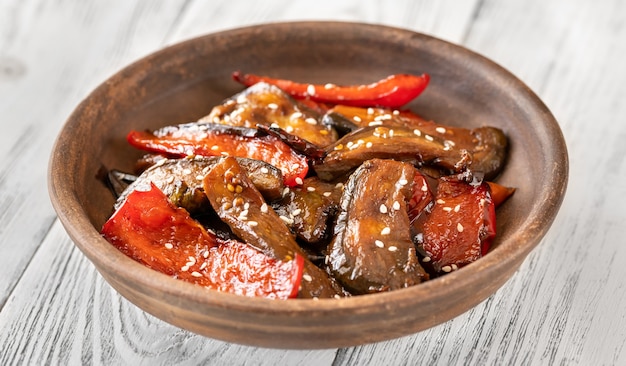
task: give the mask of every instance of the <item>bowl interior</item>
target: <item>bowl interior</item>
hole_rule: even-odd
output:
[[[171,323],[217,338],[255,345],[306,348],[345,346],[391,338],[420,330],[454,317],[485,299],[506,281],[549,228],[561,203],[566,188],[568,164],[565,144],[557,123],[544,105],[526,86],[505,70],[481,56],[458,46],[424,35],[404,30],[373,25],[329,22],[302,22],[269,24],[226,31],[197,38],[169,47],[136,62],[110,78],[86,98],[72,114],[58,137],[50,162],[50,196],[61,221],[76,244],[115,288],[140,307]],[[314,83],[354,84],[371,82],[396,73],[429,73],[432,81],[424,94],[406,107],[443,124],[472,128],[484,125],[498,126],[509,136],[511,145],[508,164],[497,182],[517,188],[515,195],[498,210],[498,236],[490,253],[478,262],[447,276],[413,288],[386,294],[369,295],[333,302],[302,300],[278,303],[212,293],[171,279],[142,267],[122,255],[99,236],[98,231],[112,212],[114,198],[96,176],[103,167],[130,171],[140,152],[127,145],[125,137],[130,129],[153,129],[167,125],[189,122],[207,114],[215,104],[244,88],[229,77],[236,70]],[[303,334],[314,332],[313,327],[326,322],[329,326],[350,329],[314,342]],[[224,324],[215,321],[219,317],[236,315],[243,319],[251,313],[248,336],[240,334],[245,327],[239,322]],[[430,301],[433,314],[406,317],[400,309],[423,305]],[[366,326],[355,326],[358,322],[370,324],[375,334],[353,336],[369,330]],[[174,299],[181,296],[189,300],[186,305]],[[280,329],[273,329],[270,323],[283,324]]]

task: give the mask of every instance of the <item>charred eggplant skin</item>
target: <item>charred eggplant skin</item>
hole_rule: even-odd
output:
[[[340,212],[337,219],[327,261],[332,274],[347,289],[354,294],[363,294],[393,290],[418,284],[427,279],[427,275],[417,260],[416,249],[411,240],[410,227],[407,205],[413,195],[413,183],[416,170],[411,164],[389,160],[373,159],[365,162],[351,175],[346,184],[342,198]]]
[[[271,257],[284,261],[290,261],[297,255],[307,257],[299,246],[283,221],[264,200],[262,196],[247,177],[237,162],[233,157],[224,157],[211,168],[203,179],[204,190],[213,208],[221,219],[228,224],[234,234],[249,245]],[[343,289],[325,272],[305,258],[301,288],[298,296],[304,298],[331,298],[344,295]]]

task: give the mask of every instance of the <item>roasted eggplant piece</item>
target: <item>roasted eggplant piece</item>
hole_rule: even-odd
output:
[[[468,183],[463,179],[453,176],[447,176],[439,179],[434,205],[429,212],[421,217],[412,224],[412,228],[416,244],[419,251],[423,256],[423,262],[426,268],[432,270],[436,274],[446,273],[455,270],[475,261],[486,254],[495,235],[496,220],[495,215],[495,204],[491,197],[489,184],[485,182]]]
[[[295,135],[316,145],[322,147],[332,144],[337,138],[336,132],[329,126],[321,123],[321,115],[314,110],[298,102],[278,87],[265,83],[258,83],[226,100],[220,105],[213,108],[209,115],[202,118],[200,122],[220,123],[235,126],[254,128],[258,125],[275,126]]]
[[[203,182],[206,194],[211,204],[221,219],[229,225],[233,233],[251,246],[273,258],[284,261],[292,260],[297,255],[306,256],[299,246],[283,221],[264,200],[262,196],[247,177],[235,159],[231,157],[224,157],[210,169]],[[304,298],[330,298],[344,295],[343,289],[325,272],[309,260],[305,259],[300,292],[298,296]]]
[[[302,242],[319,249],[328,243],[322,240],[329,239],[332,229],[331,222],[334,218],[339,206],[339,202],[342,192],[342,186],[325,182],[316,177],[309,177],[304,180],[302,185],[290,188],[281,200],[272,205],[277,214],[284,219],[287,225],[296,235],[298,239]]]
[[[211,167],[219,161],[220,157],[205,157],[197,156],[192,158],[170,159],[161,160],[156,164],[146,170],[131,184],[127,187],[117,200],[115,207],[117,209],[124,201],[130,192],[137,190],[147,190],[154,183],[159,189],[165,193],[176,206],[184,208],[192,214],[200,214],[211,208],[203,189],[202,180]],[[271,201],[281,197],[284,188],[282,174],[278,169],[271,165],[261,161],[245,158],[236,158],[252,182],[263,195],[267,199]]]
[[[341,202],[341,210],[338,216],[327,262],[333,276],[348,290],[353,294],[364,294],[394,290],[418,284],[429,278],[419,263],[411,237],[407,205],[417,192],[422,192],[422,186],[417,187],[413,184],[415,175],[419,173],[411,164],[389,160],[374,159],[364,162],[350,177],[345,186]]]
[[[155,153],[164,154],[176,158],[199,155],[204,156],[226,156],[245,157],[265,161],[281,170],[286,185],[294,185],[297,178],[303,179],[306,175],[309,167],[307,158],[296,152],[276,137],[262,133],[255,129],[208,123],[190,123],[173,126],[168,126],[152,132],[132,130],[127,136],[128,142],[134,147]]]
[[[424,162],[428,165],[432,165],[444,170],[440,174],[454,174],[465,167],[489,180],[494,179],[504,166],[508,150],[508,140],[502,130],[492,127],[481,127],[474,129],[470,129],[440,125],[431,120],[427,120],[410,111],[402,111],[379,108],[363,108],[338,105],[329,110],[322,119],[325,123],[350,132],[355,131],[361,128],[382,126],[393,130],[396,134],[404,129],[410,129],[419,137],[439,144],[440,151],[428,151],[422,155],[427,156],[433,153],[444,156],[442,161]],[[455,156],[464,156],[467,151],[470,162],[456,166],[451,169],[445,157]],[[341,144],[345,146],[350,141],[339,141],[333,146],[335,147]]]

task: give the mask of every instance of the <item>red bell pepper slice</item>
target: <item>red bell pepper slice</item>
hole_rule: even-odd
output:
[[[418,237],[418,244],[426,255],[433,269],[438,272],[449,272],[475,261],[486,254],[496,233],[496,226],[495,205],[491,197],[489,187],[486,182],[476,185],[448,177],[441,177],[439,181],[434,205],[429,213],[419,220],[417,232],[422,233]]]
[[[298,178],[304,179],[308,171],[308,162],[307,158],[297,153],[286,144],[276,137],[268,135],[258,137],[217,132],[209,130],[201,132],[180,128],[158,136],[149,132],[132,130],[127,136],[128,142],[134,147],[151,152],[165,154],[177,158],[193,155],[212,156],[227,155],[237,157],[245,157],[264,161],[280,169],[283,175],[284,185],[293,186],[297,185]]]
[[[245,244],[234,240],[223,241],[209,232],[190,216],[186,210],[173,206],[163,192],[153,185],[149,191],[135,191],[129,194],[125,202],[103,226],[101,233],[111,243],[126,255],[150,268],[176,278],[215,290],[248,296],[257,296],[280,299],[292,298],[297,296],[303,271],[304,258],[297,254],[292,261],[282,261],[269,257]]]
[[[260,82],[264,82],[277,86],[295,98],[302,99],[310,99],[316,102],[365,107],[374,107],[399,108],[420,95],[428,85],[431,77],[427,74],[418,75],[404,74],[396,74],[370,84],[364,85],[339,86],[333,84],[321,85],[301,83],[283,79],[279,79],[251,74],[244,74],[237,71],[232,74],[234,80],[246,86],[250,86]]]

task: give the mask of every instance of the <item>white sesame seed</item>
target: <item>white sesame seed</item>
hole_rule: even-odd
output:
[[[373,145],[374,144],[370,141],[368,141],[365,145],[366,148],[371,148]]]
[[[368,107],[367,112],[369,114],[374,114],[375,112],[375,111],[372,107]]]
[[[399,115],[400,113],[400,111],[398,110],[393,110],[392,113],[394,115]]]
[[[189,262],[193,264],[195,264],[196,260],[196,258],[192,256],[189,256],[188,259]]]
[[[303,117],[303,116],[301,112],[294,112],[293,114],[292,112],[291,118],[295,119]]]
[[[450,212],[453,210],[451,209],[453,208],[449,207],[446,206],[442,208],[443,211]]]
[[[192,173],[191,169],[186,168],[184,169],[183,170],[183,174],[188,175],[190,175]]]
[[[285,131],[288,133],[292,133],[294,130],[293,126],[289,125],[285,127]]]
[[[397,251],[399,249],[395,246],[389,246],[388,249],[388,251],[393,252]]]
[[[295,179],[295,183],[299,185],[302,185],[303,183],[303,181],[301,177],[296,177]]]
[[[459,232],[463,232],[464,228],[462,224],[460,223],[458,223],[457,226],[457,231]]]
[[[268,211],[268,205],[265,203],[263,203],[260,208],[260,211],[263,213],[267,213]]]
[[[420,136],[421,136],[421,131],[417,129],[414,129],[413,132],[415,135]]]
[[[269,172],[269,169],[266,167],[261,167],[260,169],[261,173],[266,174],[270,173]]]
[[[285,187],[283,190],[282,194],[283,196],[287,195],[290,191],[289,187]]]
[[[368,123],[368,126],[380,126],[384,123],[381,121],[372,121]]]
[[[384,243],[383,242],[379,240],[375,240],[375,243],[376,247],[381,248],[385,247],[384,246]]]
[[[292,164],[292,169],[296,170],[301,167],[300,166],[300,165],[296,163]]]
[[[280,126],[276,123],[271,123],[270,126],[272,128],[280,128]]]
[[[305,121],[308,124],[313,125],[317,125],[317,120],[314,118],[308,117],[310,118],[306,118]]]
[[[452,269],[451,266],[446,266],[448,265],[444,266],[440,269],[444,272],[447,272],[445,273],[451,272]]]
[[[439,126],[438,128],[437,126],[435,130],[438,132],[443,134],[446,133],[446,129],[443,127]]]
[[[312,277],[308,274],[304,274],[303,273],[302,278],[308,282],[311,282],[312,281]]]
[[[400,206],[401,207],[399,202],[398,201],[394,201],[392,208],[397,211],[400,210]]]
[[[309,192],[313,192],[317,190],[316,189],[315,187],[308,186],[310,187],[307,187],[307,191]]]
[[[442,199],[437,199],[436,203],[439,204],[445,204],[445,201]]]
[[[452,266],[451,264],[452,270],[458,270],[458,266],[456,264],[452,264]]]
[[[335,294],[334,297],[336,299],[341,299],[341,296],[339,294]]]
[[[398,182],[399,184],[403,186],[407,184],[408,184],[408,180],[404,178],[401,178]]]
[[[362,121],[360,117],[355,115],[354,117],[353,115],[353,120],[357,122],[361,122]]]
[[[336,85],[331,83],[326,83],[324,86],[325,89],[331,89],[336,87]]]
[[[272,110],[278,109],[278,105],[275,103],[269,103],[268,105],[267,103],[267,107],[270,109],[274,109]]]
[[[391,231],[389,227],[384,227],[381,231],[381,235],[389,235]]]
[[[389,211],[388,210],[385,204],[381,204],[379,208],[380,213],[385,214]]]
[[[323,196],[327,197],[331,196],[332,192],[325,192],[324,191]]]
[[[257,221],[249,220],[251,221],[247,221],[248,225],[252,227],[254,227],[258,226],[258,222]]]
[[[425,139],[432,142],[434,139],[433,137],[429,135],[425,135],[425,137],[424,135]]]
[[[291,213],[292,216],[296,216],[300,214],[302,210],[298,208],[296,209],[294,209]]]
[[[209,254],[209,250],[205,250],[202,255],[205,259],[208,258],[210,253]]]
[[[174,179],[175,180],[174,176],[169,176],[168,178],[167,176],[166,182],[169,183],[173,183]]]
[[[181,267],[181,271],[185,272],[188,271],[189,267],[190,266],[184,265],[186,266]]]
[[[209,263],[205,261],[205,263],[204,261],[200,267],[200,270],[204,270],[207,266],[208,264]]]
[[[424,183],[421,188],[421,191],[425,192],[428,191],[428,187],[426,183],[426,181],[424,181]]]
[[[172,249],[173,247],[174,246],[170,243],[165,243],[164,245],[166,249]]]
[[[431,258],[427,256],[423,258],[422,261],[422,262],[427,263],[431,261]]]
[[[198,175],[195,177],[197,178],[195,179],[200,181],[204,179],[204,176],[200,175]]]
[[[457,204],[454,208],[454,212],[459,212],[460,210],[460,204]]]
[[[279,217],[284,223],[289,224],[293,224],[294,220],[290,218],[283,215],[280,215]]]
[[[316,93],[315,88],[315,86],[311,84],[310,83],[307,87],[306,92],[307,90],[307,94],[312,95],[314,95]]]
[[[202,277],[202,274],[198,272],[194,271],[190,273],[192,274],[191,275],[194,277]]]
[[[388,131],[389,137],[393,137],[394,133],[394,130],[393,129],[389,129],[389,133]]]
[[[212,151],[216,151],[219,150],[219,146],[217,145],[213,145],[211,148]]]

